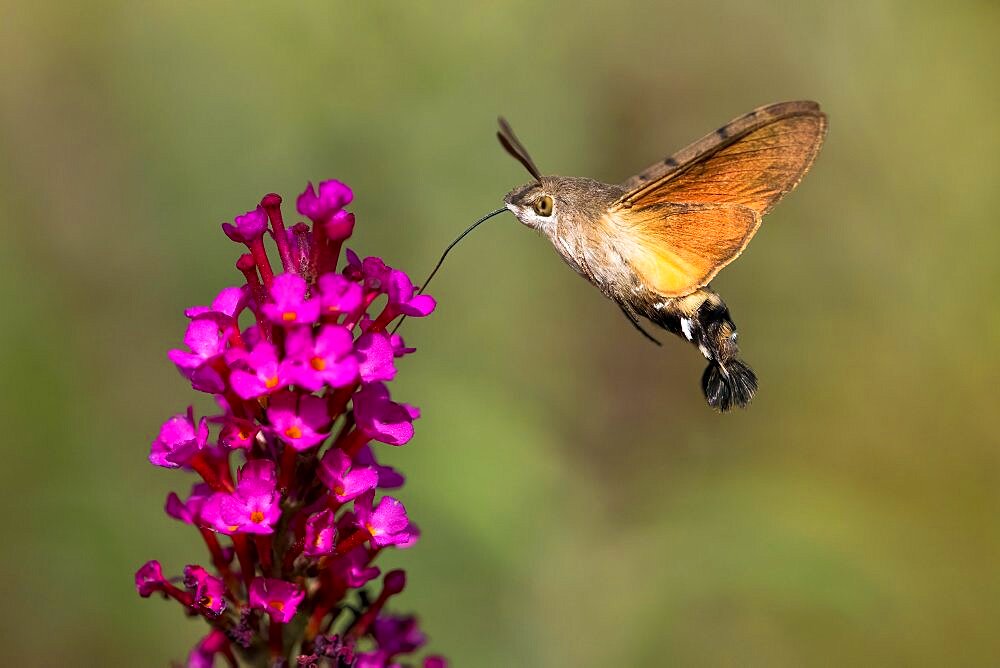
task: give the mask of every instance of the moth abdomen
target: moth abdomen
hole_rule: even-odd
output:
[[[739,356],[739,347],[737,341],[737,330],[727,307],[718,294],[704,287],[685,297],[656,301],[645,308],[643,314],[652,321],[695,345],[709,362],[702,378],[702,388],[709,405],[723,413],[736,406],[744,408],[749,404],[757,389],[757,379],[753,371]]]

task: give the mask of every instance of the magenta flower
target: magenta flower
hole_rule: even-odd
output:
[[[185,315],[191,319],[206,319],[215,322],[223,334],[227,331],[237,328],[237,319],[240,313],[246,308],[249,292],[246,286],[224,288],[213,301],[211,306],[195,306],[185,310]]]
[[[275,489],[277,481],[274,462],[266,459],[250,460],[241,468],[235,492],[224,496],[220,499],[218,509],[221,524],[227,527],[233,532],[261,534],[269,534],[273,532],[273,526],[281,517],[280,496]]]
[[[262,304],[262,311],[271,321],[284,326],[307,324],[312,324],[318,319],[320,306],[319,300],[306,298],[308,286],[304,279],[296,274],[283,274],[275,276],[269,293],[273,302]]]
[[[196,565],[187,565],[184,570],[184,583],[193,596],[194,605],[204,611],[210,616],[217,616],[222,613],[226,606],[225,596],[225,587],[222,580],[209,574],[204,568]]]
[[[224,519],[222,508],[224,503],[231,499],[232,494],[224,492],[216,492],[203,501],[199,510],[197,521],[200,525],[221,534],[230,535],[237,533],[240,527],[239,524],[234,525],[229,523]]]
[[[423,317],[432,313],[436,306],[436,302],[433,297],[423,294],[415,295],[413,285],[408,276],[402,271],[392,270],[389,275],[387,292],[389,301],[389,308],[395,313],[406,315],[412,317]]]
[[[347,502],[376,487],[380,477],[375,469],[366,467],[354,467],[351,458],[341,450],[335,448],[327,451],[321,461],[318,473],[320,479],[331,491],[337,501],[341,503]]]
[[[151,560],[142,566],[135,574],[135,584],[139,595],[145,598],[150,596],[154,592],[161,591],[165,585],[169,584],[163,576],[162,568],[159,562],[155,560]]]
[[[212,393],[218,393],[224,391],[224,384],[221,376],[213,364],[222,357],[226,349],[226,333],[210,318],[196,318],[190,322],[184,337],[184,342],[191,352],[175,349],[170,350],[167,355],[184,377],[188,379],[196,390]]]
[[[354,195],[338,181],[325,181],[299,195],[298,210],[313,222],[284,225],[279,194],[267,194],[256,208],[222,226],[228,236],[248,247],[235,263],[246,284],[221,290],[208,306],[189,307],[184,348],[171,350],[168,356],[195,390],[213,394],[216,410],[197,421],[192,409],[167,419],[150,448],[150,462],[197,476],[186,499],[170,492],[163,507],[167,515],[193,527],[211,559],[185,567],[182,578],[167,578],[157,560],[146,563],[135,574],[137,592],[145,598],[157,593],[180,604],[188,615],[204,617],[213,628],[190,652],[187,665],[203,668],[224,665],[364,665],[396,668],[422,665],[412,654],[425,642],[416,625],[385,611],[386,604],[406,588],[405,572],[392,570],[377,584],[381,571],[375,562],[384,550],[412,547],[421,535],[400,501],[387,495],[375,503],[375,490],[403,486],[403,475],[376,460],[375,441],[399,446],[411,440],[418,409],[392,400],[386,384],[397,376],[397,359],[414,351],[390,331],[394,319],[407,315],[427,315],[435,306],[432,298],[416,294],[407,275],[373,256],[362,259],[348,250],[346,266],[338,273],[343,243],[353,231],[356,217],[344,209]],[[277,246],[279,275],[274,274],[265,243]],[[424,668],[445,668],[440,657],[427,657]],[[375,586],[368,596],[358,590]]]
[[[268,218],[263,208],[259,205],[257,208],[235,218],[234,221],[235,225],[227,223],[222,224],[223,231],[231,240],[245,244],[249,244],[262,238],[267,228]]]
[[[215,664],[215,656],[221,654],[232,659],[232,655],[226,633],[216,629],[212,631],[197,644],[188,655],[186,668],[212,668]],[[233,657],[231,665],[236,663]]]
[[[327,325],[322,327],[314,339],[309,329],[302,329],[289,333],[286,347],[292,363],[291,373],[296,383],[312,391],[320,390],[325,385],[335,388],[351,386],[358,378],[358,360],[354,352],[354,342],[352,334],[344,327],[337,325]]]
[[[318,281],[322,314],[329,316],[335,316],[341,314],[354,312],[362,304],[362,288],[356,283],[349,280],[343,275],[330,273],[322,275]]]
[[[395,376],[397,371],[394,363],[395,352],[390,335],[383,332],[366,332],[358,338],[356,347],[359,358],[359,370],[362,381],[366,383],[385,381],[391,381]]]
[[[392,445],[403,445],[411,439],[414,433],[412,421],[421,415],[416,407],[405,404],[399,404],[391,401],[388,389],[381,383],[371,383],[362,387],[354,396],[354,409],[357,425],[369,438]]]
[[[425,644],[427,638],[419,628],[416,618],[412,616],[399,616],[383,614],[376,618],[373,624],[372,633],[380,651],[385,653],[389,659],[397,655],[411,652]]]
[[[414,352],[417,350],[411,347],[406,346],[402,336],[395,334],[391,336],[391,343],[393,348],[394,356],[398,358]]]
[[[411,537],[409,530],[410,524],[403,504],[391,496],[384,496],[373,509],[372,504],[374,496],[373,491],[356,499],[354,506],[358,524],[369,532],[373,544],[380,547],[408,543]]]
[[[379,576],[381,572],[379,568],[370,565],[370,558],[366,549],[360,547],[349,552],[342,562],[342,568],[341,575],[348,586],[354,588],[362,587]]]
[[[168,496],[165,505],[165,512],[172,517],[188,524],[195,524],[198,520],[202,505],[212,494],[211,486],[203,483],[197,483],[192,486],[191,492],[186,502],[182,502],[176,493],[171,492]]]
[[[293,584],[280,579],[268,578],[256,578],[251,584],[249,590],[249,603],[252,608],[264,611],[270,616],[272,620],[281,623],[287,623],[293,618],[298,607],[305,595],[303,591]]]
[[[254,444],[258,435],[261,431],[260,427],[250,420],[228,416],[223,420],[223,425],[219,435],[219,444],[225,448],[250,450]]]
[[[189,407],[187,413],[175,415],[166,421],[161,427],[158,438],[152,442],[149,457],[149,461],[155,465],[167,468],[175,468],[186,466],[195,455],[205,447],[209,435],[207,423],[204,417],[196,426],[194,421],[193,408]]]
[[[380,465],[376,460],[370,446],[366,445],[360,449],[354,460],[356,464],[372,468],[375,470],[378,476],[378,488],[387,489],[392,489],[400,487],[405,483],[405,477],[392,467]]]
[[[318,195],[314,191],[312,183],[307,184],[307,189],[297,197],[297,211],[316,223],[327,224],[336,214],[341,213],[341,209],[353,200],[353,191],[345,184],[336,180],[328,180],[319,183]],[[353,223],[350,228],[342,231],[341,236],[329,235],[331,239],[345,239],[350,236],[353,231]]]
[[[247,370],[237,368],[231,372],[230,381],[234,391],[243,399],[251,399],[275,392],[289,383],[289,364],[280,362],[276,348],[266,341],[259,341],[249,354],[239,350],[235,355],[229,355],[231,363],[241,363]]]
[[[366,257],[363,261],[351,250],[347,248],[346,253],[348,264],[343,274],[352,280],[360,281],[366,291],[383,292],[391,270],[381,258],[373,256]]]
[[[299,451],[313,447],[326,438],[330,420],[326,400],[310,395],[299,395],[286,391],[273,396],[267,412],[273,431],[282,441]]]
[[[304,548],[304,554],[311,557],[318,557],[332,554],[335,548],[335,542],[337,533],[335,514],[328,509],[312,515],[308,518],[305,529]]]

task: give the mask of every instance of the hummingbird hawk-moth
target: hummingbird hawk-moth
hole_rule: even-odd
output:
[[[509,192],[503,201],[521,223],[546,235],[565,262],[617,304],[636,328],[655,342],[639,322],[642,317],[694,344],[709,361],[701,382],[708,405],[720,411],[747,406],[757,390],[757,376],[739,357],[736,327],[723,300],[708,285],[720,270],[738,257],[758,229],[763,215],[798,184],[813,162],[824,140],[828,120],[814,101],[793,101],[764,106],[740,117],[618,185],[577,177],[543,176],[506,121],[500,117],[498,137],[504,148],[530,172],[534,180]]]

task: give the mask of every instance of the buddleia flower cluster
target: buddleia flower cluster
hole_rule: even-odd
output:
[[[393,400],[387,384],[395,378],[399,359],[415,351],[387,330],[399,317],[425,317],[435,309],[435,299],[416,290],[408,275],[375,257],[362,258],[346,248],[344,266],[339,270],[342,247],[354,230],[355,216],[345,209],[354,196],[347,185],[333,180],[307,187],[297,200],[297,212],[309,220],[286,227],[278,194],[265,195],[258,207],[221,226],[227,236],[247,248],[236,263],[244,284],[223,289],[209,305],[189,308],[184,347],[169,351],[169,358],[195,390],[213,395],[218,411],[201,417],[190,408],[165,420],[148,456],[155,466],[194,473],[195,480],[183,498],[172,492],[166,500],[165,513],[197,530],[209,552],[206,563],[185,565],[174,577],[165,576],[159,561],[148,561],[135,575],[140,596],[163,595],[207,622],[210,631],[188,655],[188,666],[230,665],[379,667],[411,665],[444,668],[443,658],[431,655],[418,664],[410,657],[426,643],[414,617],[388,613],[386,603],[404,589],[407,577],[402,569],[383,573],[375,563],[382,550],[411,548],[420,534],[395,492],[405,480],[395,469],[378,463],[383,449],[406,445],[413,437],[418,408]],[[278,252],[273,266],[264,240]]]

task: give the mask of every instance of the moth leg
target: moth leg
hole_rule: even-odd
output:
[[[637,330],[646,338],[658,346],[662,346],[662,343],[646,331],[642,326],[635,315],[628,310],[625,306],[618,302],[619,307],[623,313]]]

